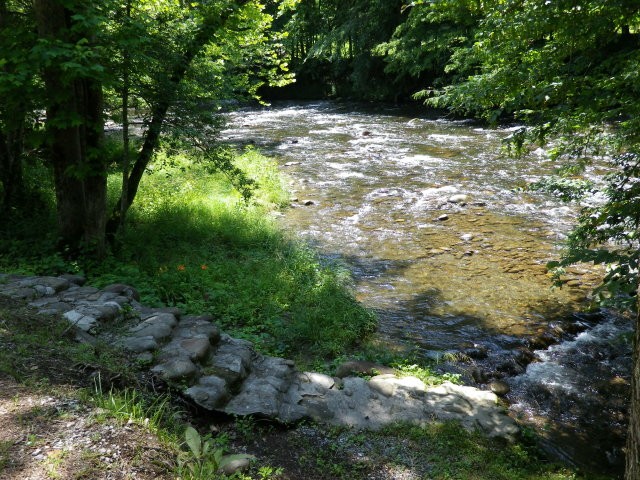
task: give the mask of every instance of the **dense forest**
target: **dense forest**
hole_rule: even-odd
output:
[[[580,179],[580,173],[596,156],[612,164],[598,204],[584,203],[561,260],[549,266],[558,270],[579,261],[607,265],[605,280],[596,293],[602,304],[635,312],[640,252],[638,237],[640,226],[640,9],[637,0],[501,0],[493,2],[474,0],[355,0],[347,3],[334,0],[250,0],[170,1],[0,0],[0,205],[3,264],[37,250],[56,261],[39,262],[40,269],[112,269],[115,256],[126,250],[131,209],[154,199],[138,197],[140,185],[151,166],[186,150],[204,172],[225,174],[241,202],[259,196],[259,182],[236,163],[234,152],[220,142],[221,112],[241,102],[263,102],[272,99],[346,99],[377,103],[415,102],[457,117],[474,117],[492,126],[508,122],[520,125],[504,146],[513,156],[548,144],[558,172],[535,186],[574,201],[596,193],[594,185]],[[627,449],[626,479],[640,479],[640,331],[636,328],[630,425]],[[347,344],[372,328],[369,313],[358,311]],[[46,238],[36,244],[31,241],[34,211],[39,212],[38,223],[48,222]],[[274,317],[271,311],[252,328],[262,335]],[[324,295],[335,298],[338,280],[333,279]],[[165,279],[162,301],[175,300]],[[107,126],[122,125],[116,137]],[[344,297],[344,305],[357,310],[350,298]],[[275,310],[292,302],[282,299]]]

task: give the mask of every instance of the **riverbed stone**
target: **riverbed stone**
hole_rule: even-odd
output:
[[[492,392],[499,396],[503,396],[509,393],[511,389],[509,385],[506,382],[498,380],[493,380],[495,381],[490,382],[489,387]]]

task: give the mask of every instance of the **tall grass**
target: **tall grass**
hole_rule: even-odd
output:
[[[245,202],[224,175],[209,173],[207,165],[194,161],[187,155],[162,156],[144,179],[129,216],[126,230],[120,237],[113,252],[100,264],[81,262],[69,265],[52,252],[36,257],[21,249],[22,241],[12,242],[11,255],[0,256],[0,270],[22,271],[28,273],[60,273],[64,268],[79,270],[89,277],[90,283],[99,287],[115,282],[130,283],[140,291],[143,303],[152,306],[178,306],[186,313],[213,315],[222,328],[234,335],[254,340],[259,349],[271,354],[297,356],[301,354],[329,358],[342,354],[361,340],[374,328],[374,317],[356,302],[349,291],[348,276],[338,268],[324,266],[313,250],[282,232],[271,214],[288,203],[288,191],[276,164],[251,149],[236,157],[235,164],[259,185],[250,202]],[[115,199],[118,192],[119,174],[109,177],[111,197]]]

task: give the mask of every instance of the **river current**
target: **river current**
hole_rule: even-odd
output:
[[[463,372],[468,383],[486,385],[491,379],[502,379],[512,388],[507,397],[513,415],[544,433],[546,448],[568,461],[602,472],[620,472],[629,374],[628,320],[605,312],[585,313],[591,288],[597,284],[600,273],[591,266],[572,266],[563,277],[563,287],[554,289],[545,264],[557,258],[575,217],[575,209],[546,194],[529,192],[525,187],[553,171],[555,166],[542,148],[516,159],[506,155],[501,147],[513,128],[487,129],[469,121],[456,121],[428,115],[423,111],[324,102],[277,104],[268,108],[242,110],[228,114],[229,125],[224,134],[228,142],[240,145],[252,144],[277,160],[290,180],[293,202],[282,219],[285,226],[313,244],[328,261],[338,261],[353,272],[358,300],[378,313],[380,338],[389,347],[438,360],[444,367]],[[597,179],[596,167],[586,173]]]

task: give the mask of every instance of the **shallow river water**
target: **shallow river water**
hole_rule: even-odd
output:
[[[546,194],[526,192],[522,187],[554,169],[541,148],[518,160],[501,153],[501,143],[511,132],[510,128],[490,130],[467,121],[454,121],[396,108],[369,109],[359,105],[318,102],[299,104],[277,104],[270,108],[238,111],[229,115],[229,128],[223,133],[230,143],[253,144],[277,160],[290,179],[294,201],[282,220],[286,226],[314,244],[327,259],[342,262],[354,273],[358,299],[379,314],[379,335],[390,347],[437,359],[458,358],[453,368],[465,372],[468,381],[483,384],[501,377],[512,389],[507,398],[514,416],[539,428],[547,436],[547,447],[566,459],[596,470],[614,472],[619,469],[625,420],[629,348],[621,334],[628,330],[629,321],[603,312],[583,314],[590,288],[597,283],[598,272],[585,266],[568,269],[563,287],[553,289],[545,264],[556,257],[575,216],[574,210]]]

